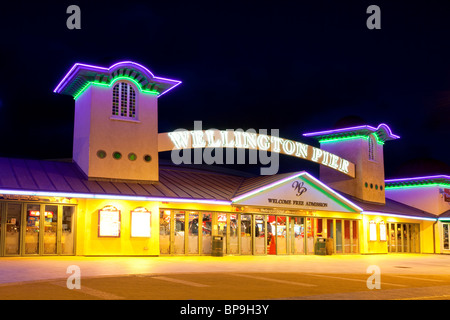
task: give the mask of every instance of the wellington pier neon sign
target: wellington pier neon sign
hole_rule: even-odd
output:
[[[220,149],[244,149],[288,155],[307,160],[323,165],[336,170],[353,178],[355,177],[355,165],[347,160],[329,152],[303,143],[270,135],[247,131],[239,130],[224,130],[211,129],[207,130],[178,130],[171,132],[159,133],[158,138],[158,152],[205,148]]]

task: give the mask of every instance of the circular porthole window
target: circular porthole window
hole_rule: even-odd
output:
[[[375,185],[375,189],[378,190],[378,185]]]
[[[113,158],[117,160],[121,159],[122,157],[121,153],[119,152],[114,152],[113,154]]]
[[[100,159],[104,159],[106,156],[106,152],[103,150],[99,150],[98,152],[97,150],[97,155]]]
[[[365,183],[365,187],[367,188],[368,187],[368,183],[366,181]]]
[[[373,184],[371,182],[370,187],[372,190],[373,188]]]
[[[137,158],[136,154],[134,153],[129,153],[128,155],[128,159],[131,161],[135,161]]]
[[[383,186],[380,186],[380,190],[382,191],[383,190]]]
[[[144,158],[145,163],[146,162],[150,162],[152,159],[150,155],[145,155]]]

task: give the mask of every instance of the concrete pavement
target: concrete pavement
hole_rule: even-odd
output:
[[[396,274],[446,275],[450,274],[450,255],[404,254],[391,254],[387,255],[345,255],[323,256],[226,256],[222,257],[200,256],[137,257],[80,257],[68,256],[60,257],[0,257],[0,284],[29,281],[59,279],[68,279],[67,269],[71,264],[80,267],[81,277],[95,277],[137,274],[148,275],[184,273],[225,272],[287,272],[310,273],[357,274],[365,274],[369,265],[379,266],[381,273]]]

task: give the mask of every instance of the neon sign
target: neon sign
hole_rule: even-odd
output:
[[[35,210],[31,210],[30,212],[29,210],[29,216],[33,216],[38,217],[40,216],[40,211]],[[48,218],[52,218],[53,216],[53,212],[46,211],[44,214],[44,216]]]
[[[236,130],[181,130],[165,133],[159,133],[158,140],[159,152],[197,148],[239,148],[279,153],[300,158],[318,163],[343,173],[351,177],[355,177],[355,165],[347,160],[329,152],[303,143],[270,135],[247,132]]]

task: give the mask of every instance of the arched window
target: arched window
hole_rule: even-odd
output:
[[[368,156],[369,160],[375,161],[375,144],[374,137],[370,136],[369,135],[368,142]]]
[[[136,117],[136,94],[134,88],[129,84],[125,82],[119,82],[114,86],[113,91],[112,111],[112,115],[124,118],[135,119]]]

